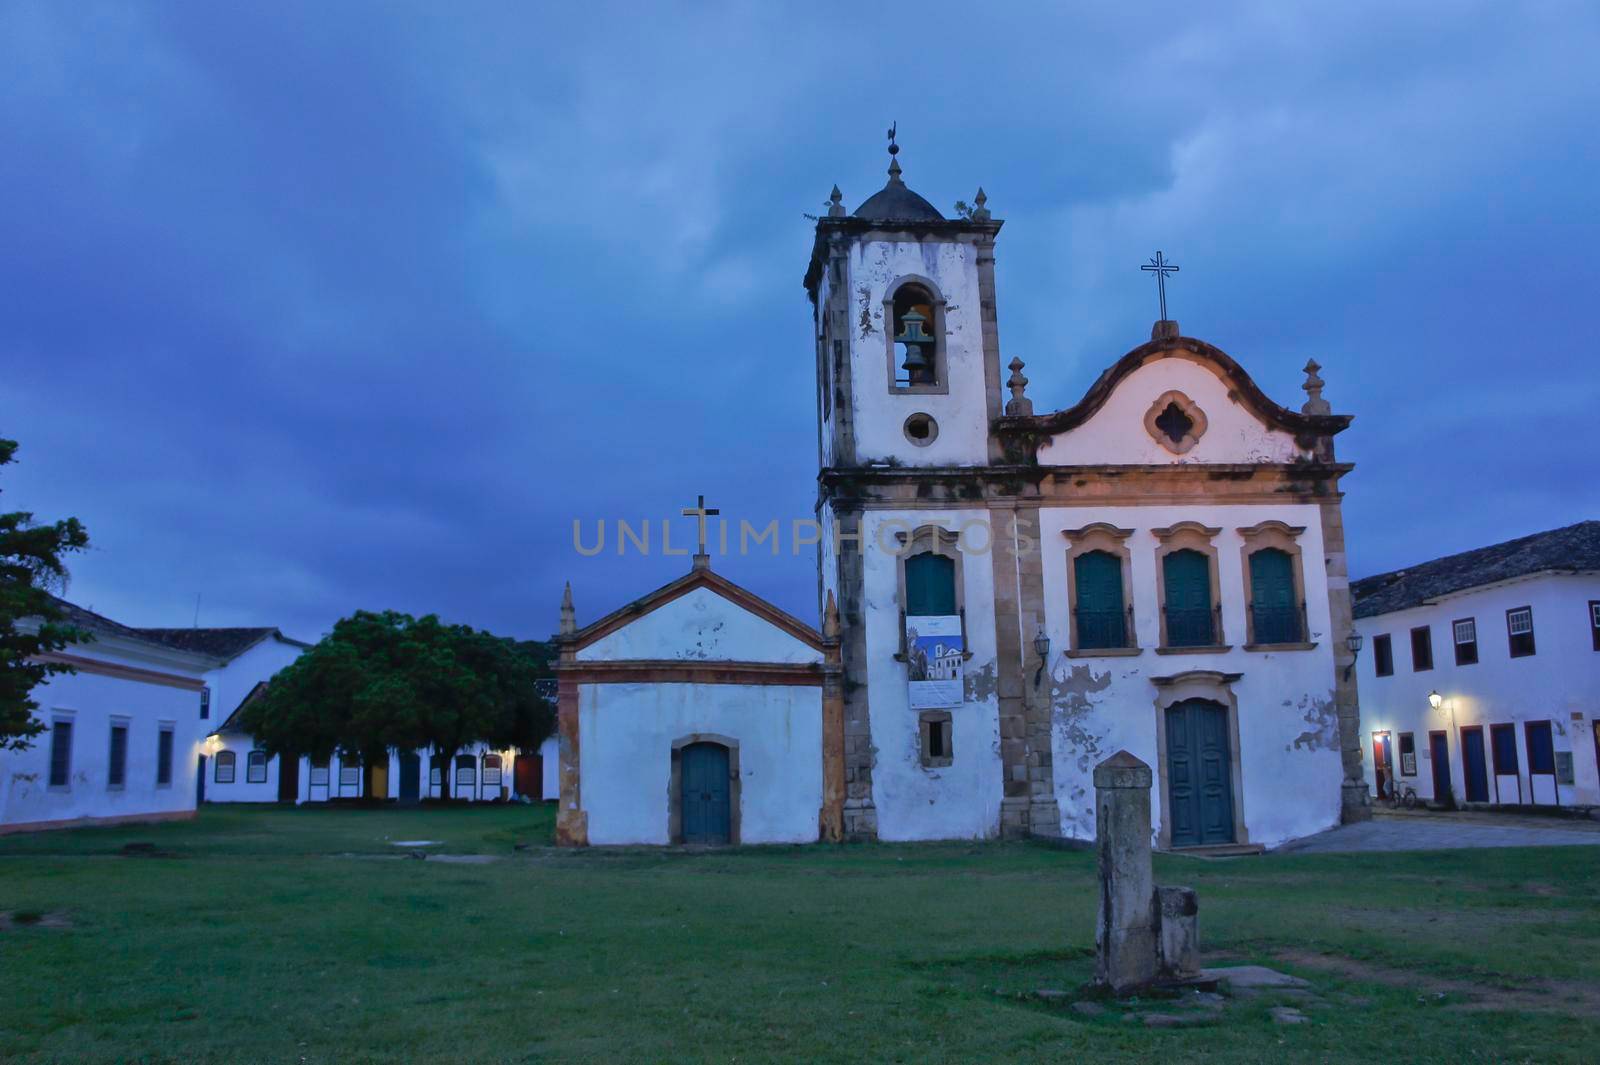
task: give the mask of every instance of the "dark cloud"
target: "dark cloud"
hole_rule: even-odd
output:
[[[680,571],[682,559],[575,555],[571,520],[666,518],[703,490],[732,520],[807,517],[813,500],[816,440],[808,311],[800,287],[813,213],[836,180],[855,204],[883,183],[882,127],[898,118],[909,182],[943,208],[984,184],[1006,225],[998,267],[1003,348],[1024,358],[1040,406],[1073,403],[1103,367],[1146,336],[1154,299],[1136,266],[1159,246],[1183,265],[1172,303],[1186,330],[1229,349],[1280,402],[1295,403],[1304,359],[1324,362],[1330,400],[1358,417],[1340,449],[1359,464],[1346,503],[1354,570],[1363,573],[1593,515],[1599,501],[1588,444],[1600,379],[1581,340],[1596,282],[1592,64],[1600,23],[1585,5],[1346,5],[1316,13],[1268,3],[1125,16],[1068,7],[922,4],[912,24],[903,9],[695,7],[475,5],[467,15],[424,6],[14,4],[0,6],[0,240],[0,430],[25,444],[5,503],[86,520],[97,548],[77,565],[72,596],[133,624],[183,624],[202,595],[202,622],[276,624],[311,637],[357,606],[431,611],[522,636],[548,633],[565,578],[590,618]],[[797,613],[814,613],[814,560],[786,552],[718,564]]]

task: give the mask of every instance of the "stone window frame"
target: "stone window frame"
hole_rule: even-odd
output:
[[[1222,611],[1217,548],[1214,540],[1223,531],[1192,520],[1185,520],[1168,527],[1150,530],[1158,542],[1154,557],[1157,598],[1156,606],[1159,628],[1159,645],[1155,648],[1157,655],[1221,653],[1232,649],[1227,642]],[[1207,558],[1211,590],[1214,644],[1189,647],[1173,647],[1168,644],[1164,561],[1167,555],[1186,549],[1197,550]]]
[[[1206,432],[1209,424],[1204,411],[1186,394],[1178,390],[1170,390],[1160,395],[1146,412],[1143,421],[1146,432],[1166,450],[1175,455],[1184,455],[1193,449]],[[1193,422],[1190,430],[1180,441],[1175,442],[1156,425],[1156,421],[1170,404],[1175,404]]]
[[[934,709],[919,711],[919,762],[925,768],[935,768],[948,767],[953,764],[953,715],[949,709]],[[945,754],[935,757],[931,752],[931,738],[932,726],[936,723],[943,723],[946,727]]]
[[[740,747],[738,739],[723,734],[698,732],[684,735],[672,741],[670,751],[670,762],[668,808],[668,839],[672,845],[683,845],[682,818],[682,750],[697,743],[709,743],[724,747],[728,751],[729,777],[729,846],[739,845],[741,841],[741,790]]]
[[[908,648],[906,644],[907,602],[906,561],[909,557],[929,551],[952,558],[956,610],[961,622],[961,632],[964,662],[974,657],[969,641],[965,606],[963,553],[960,548],[960,533],[949,530],[940,525],[926,524],[907,532],[903,530],[894,534],[899,547],[896,558],[898,615],[899,619],[898,650],[894,657],[899,662],[908,662]]]
[[[1234,845],[1250,845],[1245,809],[1238,701],[1232,685],[1242,678],[1242,674],[1200,669],[1187,671],[1171,676],[1150,678],[1157,691],[1155,700],[1160,821],[1157,845],[1163,850],[1171,850],[1171,815],[1166,726],[1166,709],[1193,698],[1208,700],[1221,706],[1226,710],[1230,761],[1230,779],[1234,820]]]
[[[1308,639],[1310,635],[1302,550],[1298,539],[1305,531],[1305,527],[1294,527],[1278,519],[1269,519],[1253,526],[1236,530],[1242,540],[1240,557],[1244,596],[1246,639],[1243,650],[1251,652],[1272,651],[1313,650],[1318,644]],[[1294,595],[1298,608],[1302,640],[1285,643],[1258,643],[1255,637],[1253,609],[1253,589],[1250,562],[1251,555],[1263,549],[1277,549],[1290,556]]]
[[[890,395],[948,395],[950,391],[946,337],[946,300],[939,286],[928,277],[918,274],[906,274],[895,278],[886,288],[883,300],[883,330],[885,338],[887,388]],[[929,293],[933,317],[928,329],[933,338],[935,383],[931,385],[900,385],[896,383],[896,365],[894,307],[895,297],[899,290],[909,284],[919,285]]]
[[[1069,544],[1066,554],[1066,579],[1068,587],[1068,616],[1069,646],[1064,655],[1070,658],[1138,656],[1144,651],[1138,642],[1135,607],[1131,580],[1132,558],[1127,542],[1134,530],[1119,528],[1104,521],[1092,523],[1079,529],[1063,530],[1062,534]],[[1127,644],[1120,648],[1079,648],[1077,612],[1076,560],[1079,556],[1100,550],[1120,559]]]

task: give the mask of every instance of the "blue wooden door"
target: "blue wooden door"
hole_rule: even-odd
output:
[[[207,756],[199,753],[198,757],[196,779],[196,799],[197,805],[204,803],[205,799],[206,776],[207,770]]]
[[[399,775],[398,798],[401,803],[413,804],[420,801],[420,784],[421,762],[420,756],[415,752],[406,752],[399,755]]]
[[[1466,802],[1487,802],[1489,798],[1484,738],[1481,726],[1461,729],[1461,741],[1464,765]]]
[[[730,842],[731,811],[728,749],[719,744],[697,742],[682,749],[680,771],[682,826],[683,842],[695,844],[725,844]]]
[[[1435,802],[1454,805],[1452,780],[1448,749],[1447,734],[1443,732],[1431,732],[1429,738]]]
[[[1226,709],[1216,703],[1195,699],[1176,704],[1166,710],[1170,842],[1173,847],[1225,844],[1235,842],[1230,756]]]

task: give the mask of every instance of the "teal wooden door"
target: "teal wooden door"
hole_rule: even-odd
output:
[[[1269,548],[1253,552],[1249,558],[1251,584],[1253,631],[1254,642],[1258,644],[1297,643],[1302,640],[1299,611],[1295,598],[1291,557],[1284,551]]]
[[[1163,574],[1168,646],[1206,646],[1214,643],[1212,604],[1209,563],[1206,556],[1197,551],[1185,549],[1168,554],[1163,561]]]
[[[398,798],[401,803],[412,804],[420,802],[421,757],[415,752],[406,752],[399,755],[399,773]]]
[[[907,558],[905,564],[906,595],[905,612],[908,616],[950,616],[956,614],[955,575],[954,559],[925,551]]]
[[[1176,704],[1166,710],[1168,801],[1171,846],[1176,847],[1235,843],[1230,751],[1226,710],[1216,703],[1195,699]]]
[[[1076,595],[1077,646],[1082,649],[1121,648],[1127,645],[1121,566],[1121,559],[1105,551],[1092,551],[1079,556],[1074,560],[1074,576]]]
[[[697,743],[682,748],[680,768],[682,827],[683,842],[695,844],[725,844],[730,842],[731,811],[728,749],[719,744]]]

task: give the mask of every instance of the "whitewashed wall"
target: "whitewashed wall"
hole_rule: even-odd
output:
[[[699,587],[671,601],[577,652],[578,661],[649,660],[738,661],[778,663],[803,663],[820,661],[820,653],[813,647],[757,617],[708,588]]]
[[[1146,363],[1122,381],[1100,409],[1079,427],[1053,438],[1038,450],[1040,465],[1213,463],[1289,463],[1307,453],[1298,448],[1291,434],[1265,426],[1251,411],[1229,397],[1229,387],[1209,368],[1188,359],[1173,357]],[[1144,420],[1153,403],[1170,389],[1182,392],[1202,410],[1208,427],[1191,450],[1180,456],[1166,449],[1144,429]]]
[[[650,683],[630,684],[583,684],[579,686],[580,769],[590,844],[670,844],[669,823],[672,742],[694,733],[714,733],[739,741],[740,843],[813,843],[817,838],[822,792],[821,688],[817,686]]]
[[[1549,575],[1514,581],[1443,597],[1436,603],[1356,621],[1366,641],[1358,663],[1365,767],[1368,781],[1375,788],[1372,733],[1390,730],[1395,770],[1400,772],[1399,733],[1413,732],[1417,747],[1417,775],[1398,778],[1425,799],[1435,798],[1428,732],[1448,732],[1451,778],[1458,801],[1466,797],[1458,727],[1483,726],[1491,801],[1497,801],[1489,725],[1514,722],[1518,751],[1518,777],[1502,779],[1498,801],[1516,802],[1519,782],[1524,803],[1534,798],[1523,721],[1550,720],[1555,749],[1573,754],[1575,785],[1559,785],[1560,805],[1600,805],[1600,768],[1596,764],[1594,731],[1600,719],[1600,653],[1593,648],[1587,602],[1600,599],[1600,575]],[[1510,658],[1505,611],[1532,606],[1536,654]],[[1473,665],[1455,665],[1452,622],[1470,617],[1476,620],[1479,662]],[[1413,671],[1409,631],[1423,624],[1432,628],[1433,669]],[[1375,676],[1374,637],[1388,633],[1393,645],[1394,675]],[[1446,701],[1438,711],[1431,710],[1426,697],[1436,689]],[[1547,804],[1556,797],[1541,790],[1536,801]]]
[[[69,717],[74,723],[69,785],[65,788],[49,788],[50,732],[40,733],[28,750],[0,752],[0,826],[10,827],[36,822],[180,815],[195,810],[197,756],[202,735],[199,718],[200,692],[86,672],[52,677],[34,690],[38,716],[48,726],[58,717]],[[199,681],[211,660],[176,652],[168,653],[103,636],[96,643],[71,649],[74,654],[118,665],[182,675]],[[125,781],[121,788],[109,788],[110,728],[113,717],[126,718],[129,726]],[[171,784],[157,785],[158,731],[163,722],[171,722],[174,734]]]
[[[867,511],[863,518],[864,590],[869,717],[876,756],[873,771],[873,795],[882,840],[981,838],[998,834],[1003,785],[999,741],[993,562],[988,537],[988,510],[912,511]],[[920,765],[919,713],[910,708],[906,664],[893,659],[900,649],[899,568],[894,533],[931,525],[959,533],[968,522],[969,547],[961,564],[970,658],[965,664],[967,702],[952,710],[952,765],[935,768]]]
[[[1041,511],[1041,543],[1047,622],[1052,651],[1050,672],[1055,780],[1064,836],[1093,839],[1095,826],[1093,765],[1123,748],[1158,769],[1157,688],[1148,678],[1202,669],[1243,675],[1232,687],[1238,701],[1241,793],[1233,797],[1242,810],[1250,842],[1270,846],[1338,824],[1342,774],[1333,690],[1333,641],[1343,636],[1331,632],[1319,508],[1313,505],[1090,507],[1051,508]],[[1139,656],[1068,658],[1070,641],[1066,530],[1096,522],[1134,530],[1127,540]],[[1223,530],[1215,539],[1225,641],[1232,650],[1214,654],[1158,655],[1160,625],[1155,552],[1160,543],[1150,530],[1190,520]],[[1236,531],[1271,519],[1306,528],[1299,538],[1303,564],[1309,640],[1318,644],[1312,651],[1247,652],[1242,540]],[[1157,786],[1152,797],[1152,821],[1159,830],[1166,799]]]
[[[987,461],[988,429],[976,248],[971,244],[951,242],[873,241],[852,244],[849,265],[849,339],[857,452],[861,464],[893,458],[905,465],[982,465]],[[932,280],[946,301],[945,320],[949,393],[942,395],[921,394],[895,395],[889,393],[892,321],[886,321],[883,302],[890,285],[911,274]],[[939,425],[937,440],[925,447],[913,445],[902,432],[905,419],[916,411],[930,414]]]

